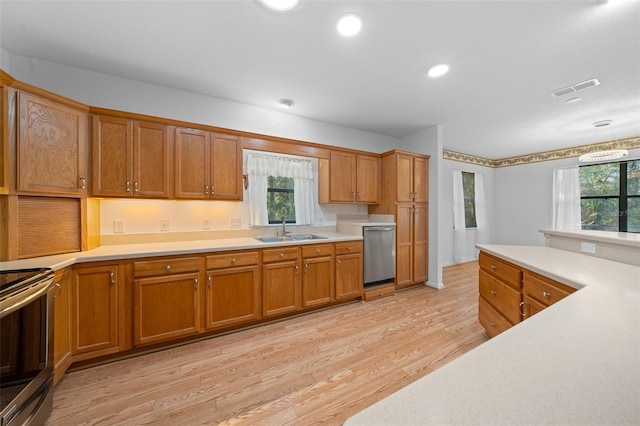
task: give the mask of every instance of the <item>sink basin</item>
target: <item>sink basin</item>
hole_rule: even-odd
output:
[[[262,237],[254,237],[258,240],[264,242],[276,242],[287,241],[291,241],[293,240],[291,237],[287,236],[283,237],[277,236],[266,236]]]
[[[299,234],[297,235],[291,235],[288,237],[292,239],[290,240],[306,240],[323,239],[327,239],[328,237],[321,236],[313,234]]]
[[[329,238],[313,234],[299,234],[295,235],[289,235],[284,237],[276,236],[272,236],[254,237],[258,240],[264,242],[274,242],[297,241],[310,240],[321,239],[325,239]]]

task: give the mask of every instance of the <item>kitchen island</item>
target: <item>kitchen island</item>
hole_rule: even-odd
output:
[[[433,424],[506,424],[510,425],[539,424],[640,424],[640,267],[548,247],[480,245],[480,250],[578,289],[575,293],[494,338],[443,367],[369,407],[348,420],[346,425]]]

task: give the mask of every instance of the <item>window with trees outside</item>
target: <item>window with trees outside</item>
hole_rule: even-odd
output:
[[[296,223],[294,192],[294,179],[289,177],[275,176],[269,176],[267,180],[268,184],[267,193],[267,207],[269,224],[281,223],[281,212],[284,207],[285,219],[286,223]]]
[[[476,215],[475,188],[475,175],[471,172],[462,172],[462,181],[464,201],[465,223],[465,228],[477,228]]]
[[[589,165],[580,167],[579,172],[581,199],[581,219],[582,229],[640,233],[640,160]]]

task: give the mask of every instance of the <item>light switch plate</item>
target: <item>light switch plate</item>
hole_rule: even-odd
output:
[[[160,219],[160,231],[163,232],[168,232],[169,230],[169,220],[167,219]]]
[[[120,220],[114,220],[113,223],[113,232],[116,233],[124,233],[124,221]]]
[[[230,227],[233,228],[240,228],[241,226],[241,218],[239,217],[232,217],[230,221]]]
[[[581,242],[581,251],[587,253],[595,254],[596,252],[596,245],[595,243]]]

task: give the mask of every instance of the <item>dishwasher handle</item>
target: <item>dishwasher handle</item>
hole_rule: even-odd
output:
[[[393,227],[364,227],[363,229],[366,231],[393,231],[396,229]]]

